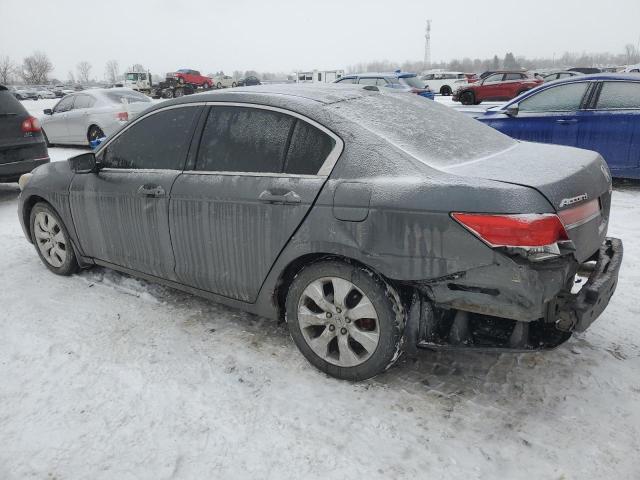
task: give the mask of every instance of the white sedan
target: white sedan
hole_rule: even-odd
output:
[[[428,73],[419,78],[425,82],[429,89],[436,93],[439,93],[444,96],[450,95],[457,90],[460,86],[466,85],[468,83],[466,75],[462,72],[434,72]]]
[[[217,76],[213,77],[213,81],[216,88],[221,89],[219,88],[235,87],[237,86],[237,82],[233,79],[233,77],[226,75],[219,75],[221,76]]]
[[[94,89],[73,93],[65,96],[57,103],[53,109],[45,109],[44,114],[40,119],[45,138],[49,144],[90,145],[92,141],[111,135],[121,126],[139,115],[152,105],[151,99],[143,94],[130,89],[120,88],[111,89]]]

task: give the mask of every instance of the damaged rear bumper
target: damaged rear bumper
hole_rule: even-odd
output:
[[[568,332],[574,331],[581,332],[587,329],[599,316],[607,306],[616,288],[618,281],[618,277],[623,255],[623,245],[621,240],[616,238],[606,238],[599,250],[595,267],[582,289],[576,294],[560,294],[553,306],[555,317],[555,325],[558,330]]]

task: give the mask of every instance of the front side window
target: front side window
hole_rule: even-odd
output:
[[[70,96],[63,98],[54,108],[54,113],[60,113],[69,111],[72,109],[75,97],[76,96]]]
[[[345,78],[341,79],[337,82],[335,83],[346,84],[351,84],[355,83],[356,78]]]
[[[91,108],[94,104],[95,103],[95,99],[87,95],[78,95],[73,106],[73,110]]]
[[[604,82],[601,92],[599,96],[597,109],[640,109],[640,82],[620,82]]]
[[[503,74],[499,73],[501,74],[494,74],[489,76],[485,79],[484,83],[493,83],[502,81],[503,75]]]
[[[269,110],[246,107],[219,106],[212,108],[202,134],[196,169],[207,171],[256,172],[281,173],[288,146],[288,140],[295,122],[295,118],[285,114]]]
[[[524,100],[519,103],[519,111],[524,112],[554,112],[575,111],[579,109],[583,98],[588,86],[587,82],[578,82],[553,87],[542,91]]]
[[[162,169],[179,170],[183,169],[195,118],[199,108],[187,106],[160,111],[144,118],[127,129],[106,147],[102,161],[104,167],[120,169]]]

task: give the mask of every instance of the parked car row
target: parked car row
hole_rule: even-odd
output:
[[[398,92],[402,92],[413,93],[433,100],[434,96],[433,92],[425,86],[425,82],[414,73],[395,71],[396,72],[378,73],[367,73],[347,75],[343,76],[333,83],[342,85],[355,84],[367,86],[383,87]]]
[[[479,104],[483,101],[502,101],[509,100],[524,92],[533,88],[543,83],[542,78],[534,76],[526,72],[518,71],[495,71],[485,76],[476,82],[458,86],[452,97],[452,101],[458,101],[465,105],[475,105]]]
[[[62,162],[42,166],[20,178],[19,221],[45,267],[64,276],[96,264],[161,283],[272,319],[285,319],[296,345],[312,365],[340,379],[361,380],[385,371],[405,351],[426,348],[529,350],[553,348],[590,326],[604,310],[614,292],[622,259],[622,241],[606,237],[611,199],[611,178],[606,164],[597,152],[517,141],[449,107],[408,94],[395,94],[387,76],[361,76],[350,85],[276,85],[216,91],[156,104],[108,137],[96,150]],[[108,101],[83,91],[60,100],[69,116],[78,102],[96,108]],[[591,275],[579,293],[571,293],[576,273],[590,267]],[[587,106],[606,96],[604,89],[589,84]],[[80,140],[86,142],[86,122],[78,120]],[[44,122],[45,130],[55,124],[56,110]],[[35,130],[33,119],[26,118],[19,124]]]

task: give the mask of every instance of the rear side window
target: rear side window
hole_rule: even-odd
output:
[[[604,82],[601,92],[599,96],[597,109],[640,109],[640,82]]]
[[[26,110],[21,104],[15,97],[13,93],[7,90],[0,90],[0,114],[21,114],[26,113]]]
[[[284,171],[285,173],[307,175],[313,175],[317,174],[322,165],[334,147],[335,143],[334,139],[314,126],[302,120],[296,120],[296,121],[287,156]]]
[[[221,106],[212,108],[203,131],[196,167],[197,170],[216,171],[281,173],[286,152],[289,146],[288,141],[296,119],[282,113],[268,110],[246,107],[234,107]]]
[[[521,80],[523,77],[524,79],[523,75],[516,73],[507,73],[509,74],[505,74],[505,80]]]
[[[183,169],[195,118],[199,107],[184,107],[170,109],[153,114],[141,120],[130,127],[108,145],[102,161],[104,166],[108,168],[143,169],[164,169],[179,170]]]
[[[104,93],[112,102],[120,104],[121,103],[131,103],[144,102],[148,103],[151,102],[151,99],[142,93],[131,90],[115,90]]]
[[[372,85],[374,86],[378,84],[378,79],[376,78],[360,78],[358,83],[362,85]]]
[[[519,103],[519,110],[523,112],[547,112],[570,111],[575,111],[579,109],[583,98],[588,86],[588,82],[580,82],[556,86],[542,91],[524,100]]]

